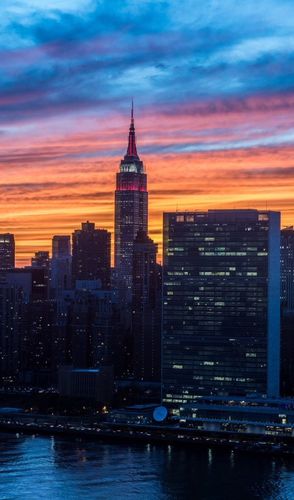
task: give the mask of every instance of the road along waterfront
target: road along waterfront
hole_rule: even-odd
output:
[[[76,417],[69,418],[46,415],[39,415],[15,413],[0,416],[0,431],[19,433],[69,436],[99,440],[134,442],[177,444],[187,445],[216,446],[229,448],[242,451],[294,455],[294,436],[269,430],[268,434],[246,431],[240,426],[235,426],[233,422],[225,426],[218,426],[212,425],[210,429],[199,425],[193,428],[177,424],[148,424],[120,423],[95,421],[95,417],[82,418]]]

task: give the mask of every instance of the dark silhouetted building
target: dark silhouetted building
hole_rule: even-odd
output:
[[[282,376],[281,385],[282,395],[294,397],[294,230],[293,226],[283,229],[281,232],[281,292],[282,314],[282,329],[281,333],[282,345]]]
[[[107,404],[112,401],[113,391],[113,371],[111,366],[104,366],[97,369],[78,369],[67,366],[59,368],[59,391],[61,396],[73,398],[87,399],[96,401],[102,404]]]
[[[200,394],[231,395],[241,395],[258,394],[273,397],[279,396],[280,351],[280,214],[276,212],[260,212],[256,210],[210,210],[206,212],[164,213],[164,275],[163,298],[162,379],[162,396],[165,403],[173,404],[195,402]]]
[[[0,333],[4,365],[0,368],[0,372],[9,373],[21,381],[33,384],[40,385],[41,370],[51,372],[52,364],[52,343],[54,327],[56,319],[56,303],[47,299],[47,287],[45,278],[46,268],[38,267],[10,269],[1,273],[0,300],[1,306]],[[51,373],[46,373],[46,386],[51,381]]]
[[[67,339],[69,356],[68,358],[74,367],[83,368],[87,368],[98,367],[102,365],[111,364],[112,359],[112,291],[99,289],[100,281],[90,280],[92,281],[76,281],[76,289],[64,293],[59,305],[59,311],[58,326],[62,328],[64,333],[60,330],[59,339]]]
[[[283,229],[281,232],[281,297],[283,308],[289,310],[294,310],[294,230],[293,226]]]
[[[44,283],[42,286],[41,281],[42,273],[39,273],[39,278],[37,271],[35,274],[41,293],[41,289],[43,285],[43,287],[44,297],[48,299],[50,283],[51,266],[51,262],[48,251],[37,251],[31,261],[31,268],[38,270],[43,270]]]
[[[49,252],[47,251],[39,251],[35,253],[34,257],[32,257],[31,262],[31,266],[35,268],[42,268],[50,270],[49,269],[50,265],[50,261]]]
[[[57,374],[54,374],[54,369],[52,352],[56,321],[56,309],[57,305],[55,300],[44,299],[42,300],[31,300],[28,305],[27,322],[27,335],[22,341],[22,368],[23,380],[27,383],[37,386],[50,386],[53,380],[57,379]]]
[[[19,375],[22,357],[22,343],[27,331],[26,318],[26,309],[29,296],[26,296],[24,289],[20,283],[11,284],[6,280],[2,278],[0,285],[0,378],[3,382],[8,379],[13,380]]]
[[[127,152],[120,164],[120,170],[116,176],[115,207],[115,264],[121,299],[126,303],[131,303],[132,297],[133,248],[134,241],[139,230],[148,231],[148,207],[147,176],[145,172],[143,163],[139,158],[136,147],[135,131],[133,113],[133,108],[132,111]]]
[[[9,233],[4,233],[6,234],[0,234],[0,269],[10,269],[15,267],[15,244],[14,235]]]
[[[143,231],[139,231],[134,243],[133,258],[133,281],[132,322],[134,373],[135,379],[146,381],[160,381],[161,340],[161,292],[162,288],[161,277],[161,266],[156,264],[157,245]]]
[[[56,319],[56,302],[48,299],[48,270],[46,266],[42,267],[40,263],[39,266],[13,269],[7,270],[5,274],[6,288],[6,293],[9,293],[10,301],[7,305],[11,307],[11,311],[6,311],[6,315],[10,314],[10,324],[13,318],[14,325],[9,334],[11,345],[18,345],[18,368],[15,374],[19,376],[17,380],[37,386],[42,385],[49,385],[53,379],[52,350]],[[12,354],[10,350],[10,363],[15,372],[15,364]],[[11,315],[14,308],[13,317]]]
[[[111,259],[111,233],[104,229],[95,229],[95,224],[87,221],[88,222],[82,223],[82,228],[74,232],[72,236],[72,272],[73,284],[75,284],[76,280],[100,280],[103,289],[106,289],[110,287]]]
[[[9,285],[13,286],[22,287],[24,291],[26,297],[28,297],[28,300],[43,300],[47,299],[48,293],[48,277],[47,268],[37,267],[32,267],[28,266],[24,268],[16,268],[11,270],[7,270],[5,274],[6,279]]]

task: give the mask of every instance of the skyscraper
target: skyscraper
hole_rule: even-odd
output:
[[[279,395],[280,345],[280,215],[276,212],[259,212],[255,210],[211,210],[207,212],[164,213],[164,264],[162,366],[163,401],[167,403],[178,403],[195,402],[198,394],[235,395],[261,394],[274,397]]]
[[[143,162],[141,161],[137,152],[133,111],[133,106],[132,106],[130,127],[127,152],[120,164],[120,170],[116,176],[115,207],[115,264],[118,280],[118,285],[127,303],[131,303],[132,293],[133,251],[134,241],[139,230],[143,230],[146,234],[148,230],[148,207],[147,176],[145,172]]]
[[[10,269],[15,267],[15,244],[14,235],[9,233],[4,233],[6,234],[0,234],[0,269]]]
[[[88,221],[82,224],[82,228],[74,232],[72,236],[72,270],[73,284],[77,280],[95,280],[99,279],[101,282],[102,288],[106,289],[110,287],[111,251],[111,234],[105,229],[96,229],[94,224]]]
[[[160,381],[161,319],[161,292],[162,288],[161,271],[161,267],[156,263],[157,245],[143,231],[139,231],[134,243],[133,262],[133,280],[132,321],[134,372],[135,378],[139,380],[148,381]]]

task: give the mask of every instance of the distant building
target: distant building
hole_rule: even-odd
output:
[[[60,258],[67,257],[71,256],[71,249],[70,236],[68,235],[54,235],[52,239],[52,258]]]
[[[113,390],[113,375],[112,368],[108,366],[104,366],[96,369],[77,369],[70,367],[61,367],[59,370],[59,391],[61,396],[65,397],[87,399],[93,400],[105,404],[112,402]]]
[[[50,263],[49,251],[37,251],[34,256],[31,260],[31,266],[35,268],[42,268],[49,269]]]
[[[72,236],[72,272],[73,284],[75,284],[76,280],[95,280],[99,279],[101,282],[102,288],[106,289],[110,287],[111,271],[111,234],[105,229],[96,229],[95,224],[87,221],[88,222],[82,223],[82,228],[74,232]]]
[[[134,241],[139,230],[148,232],[148,205],[147,176],[145,172],[144,166],[137,153],[134,122],[133,109],[132,110],[127,152],[120,164],[120,170],[116,175],[115,208],[115,264],[121,301],[130,304],[132,299],[133,248]]]
[[[47,299],[48,297],[50,285],[51,269],[51,262],[50,258],[49,253],[48,251],[37,251],[34,256],[31,260],[31,268],[36,269],[43,270],[44,274],[44,290],[44,294]],[[40,282],[39,284],[40,288],[40,292],[42,286]]]
[[[72,268],[72,260],[71,253],[70,236],[63,236],[55,235],[52,240],[52,249],[51,272],[51,289],[54,297],[59,297],[63,291],[71,288],[72,284],[72,276],[71,272]]]
[[[27,301],[43,300],[47,299],[48,295],[48,269],[44,267],[34,267],[28,266],[24,268],[18,268],[7,270],[4,274],[5,278],[10,286],[14,286],[21,287],[23,290]]]
[[[139,231],[134,243],[133,260],[133,292],[132,311],[133,315],[132,322],[134,373],[135,379],[146,381],[160,381],[161,341],[161,292],[162,290],[161,267],[156,264],[157,245],[143,231]]]
[[[181,212],[164,214],[164,275],[163,298],[162,381],[162,397],[166,404],[195,402],[199,394],[239,395],[258,394],[276,398],[279,394],[280,341],[280,214],[276,212],[260,212],[256,210],[210,210],[206,212]]]
[[[9,233],[3,233],[5,234],[0,234],[0,269],[10,269],[15,267],[15,244],[14,235]]]

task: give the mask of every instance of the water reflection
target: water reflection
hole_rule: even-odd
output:
[[[273,458],[265,455],[243,454],[229,450],[200,448],[182,448],[178,446],[170,446],[111,444],[96,442],[55,438],[22,436],[18,439],[12,434],[2,434],[0,438],[0,500],[53,499],[133,499],[202,499],[225,500],[236,499],[241,500],[257,498],[273,500],[285,500],[294,498],[294,459]]]

